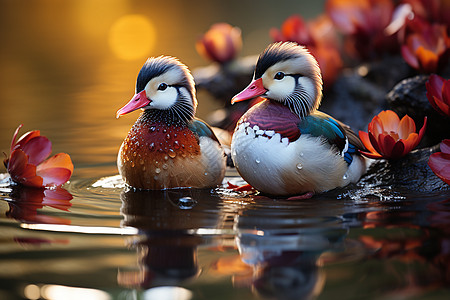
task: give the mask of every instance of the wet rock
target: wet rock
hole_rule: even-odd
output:
[[[428,118],[426,131],[421,143],[420,146],[431,146],[440,142],[444,139],[450,137],[450,118],[442,116],[433,109],[426,96],[426,88],[425,84],[428,79],[429,75],[421,75],[405,79],[398,83],[386,96],[389,107],[397,113],[400,118],[407,114],[414,119],[417,128],[421,128],[425,115]]]
[[[439,151],[439,145],[435,146],[416,150],[410,153],[401,159],[392,161],[388,160],[380,160],[376,161],[370,166],[368,171],[359,182],[358,185],[362,186],[369,185],[373,187],[391,187],[395,189],[404,188],[418,192],[450,191],[450,186],[437,177],[427,165],[429,157],[432,153]]]

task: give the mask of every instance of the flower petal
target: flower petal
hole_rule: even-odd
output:
[[[393,155],[393,149],[396,144],[396,141],[392,136],[388,135],[380,135],[379,139],[381,146],[383,150],[381,154],[386,158],[398,158],[394,156]]]
[[[31,187],[43,187],[43,181],[42,177],[36,175],[36,168],[35,166],[31,164],[27,164],[27,165],[25,169],[22,173],[20,178],[16,178],[19,180],[17,182],[22,184],[23,185]]]
[[[446,139],[442,141],[440,145],[440,149],[442,153],[449,154],[450,156],[450,139]]]
[[[389,133],[390,131],[397,132],[398,132],[398,128],[399,126],[400,120],[398,116],[394,111],[390,110],[386,110],[379,113],[378,116],[379,117],[385,131]]]
[[[382,153],[382,149],[379,144],[377,138],[371,133],[373,132],[370,132],[368,133],[370,142],[373,147],[376,151],[376,152],[380,154]]]
[[[415,147],[416,142],[418,141],[418,137],[419,137],[417,133],[413,132],[412,134],[411,132],[407,139],[402,140],[405,146],[404,153],[406,154],[413,150]]]
[[[445,182],[450,185],[450,160],[446,155],[441,152],[437,152],[432,154],[429,159],[428,164],[431,169],[439,178]]]
[[[360,138],[367,150],[369,150],[371,153],[379,155],[379,154],[372,145],[370,141],[368,133],[363,131],[359,131],[359,136]]]
[[[435,74],[431,74],[429,77],[428,81],[426,82],[427,94],[429,93],[433,96],[440,98],[442,91],[444,80],[445,79],[440,76]]]
[[[450,105],[450,79],[446,79],[448,80],[445,80],[442,86],[442,98],[443,102],[447,104],[447,106]]]
[[[40,136],[40,131],[38,130],[33,130],[35,131],[30,131],[24,134],[16,141],[14,145],[10,145],[12,150],[17,149],[22,149],[24,145],[25,145],[29,142],[28,141],[35,137]],[[20,125],[16,131],[15,135],[16,134],[17,134],[19,129],[22,127]],[[13,141],[15,138],[14,136]]]
[[[384,157],[377,153],[371,153],[360,150],[359,149],[359,153],[360,153],[365,156],[370,158],[377,159],[383,158]]]
[[[11,158],[8,165],[8,173],[10,174],[11,178],[14,182],[22,184],[27,186],[38,187],[42,187],[42,178],[36,175],[36,167],[33,165],[28,163],[28,159],[26,154],[20,149],[15,149],[11,155]]]
[[[419,62],[417,58],[407,45],[402,45],[401,49],[401,53],[403,58],[409,65],[415,69],[419,69]]]
[[[52,145],[50,141],[46,137],[42,136],[37,136],[32,138],[24,145],[23,145],[22,149],[28,156],[29,163],[33,164],[37,166],[47,158],[50,154],[52,150]]]
[[[48,168],[41,170],[37,171],[37,175],[41,177],[42,177],[43,180],[42,185],[47,187],[56,186],[62,185],[70,179],[72,173],[69,169],[57,167],[58,168]]]
[[[415,123],[413,119],[407,115],[405,115],[401,120],[398,127],[398,134],[400,139],[406,139],[409,135],[411,133],[416,131],[416,128]]]
[[[65,168],[73,172],[73,164],[69,155],[65,153],[58,153],[42,163],[37,167],[38,172],[39,171],[50,168]]]
[[[16,140],[19,130],[22,128],[23,124],[20,124],[16,129],[13,135],[12,142],[11,140],[10,152],[11,152],[15,149],[13,149],[16,143]]]
[[[9,159],[7,169],[8,173],[13,177],[17,176],[22,173],[25,169],[27,164],[28,164],[28,159],[26,155],[22,150],[18,149],[12,152]]]
[[[450,109],[449,105],[443,102],[442,100],[435,97],[434,98],[436,107],[434,107],[437,111],[444,115],[449,116],[450,116]]]
[[[416,56],[418,57],[421,68],[423,70],[428,73],[435,72],[436,72],[437,69],[439,56],[435,53],[434,52],[429,50],[422,46],[421,47],[420,45],[416,51]]]
[[[426,91],[426,95],[429,101],[432,106],[436,111],[440,112],[440,110],[436,103],[440,101],[442,96],[441,92],[443,89],[443,78],[435,74],[431,74],[427,82],[425,83],[427,92]]]
[[[57,186],[62,184],[69,180],[72,174],[73,170],[73,165],[69,155],[65,153],[59,153],[50,158],[41,164],[37,168],[37,174],[43,178],[43,184],[46,186]]]
[[[391,158],[399,158],[409,153],[404,151],[405,149],[406,148],[403,140],[400,140],[396,142],[392,150],[391,151]]]
[[[370,123],[369,122],[368,129],[369,133],[371,133],[376,137],[377,137],[385,131],[383,124],[381,120],[378,115],[374,117]]]

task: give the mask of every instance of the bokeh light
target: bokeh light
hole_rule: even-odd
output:
[[[133,14],[135,15],[127,15],[120,18],[113,23],[109,32],[109,44],[112,52],[119,58],[125,60],[135,60],[147,56],[155,44],[156,38],[156,31],[154,26],[148,18],[142,15]]]

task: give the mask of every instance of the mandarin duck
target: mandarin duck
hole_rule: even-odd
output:
[[[145,62],[137,77],[135,94],[127,104],[117,111],[116,118],[141,108],[143,111],[124,140],[119,150],[117,162],[119,172],[126,184],[139,189],[149,189],[154,190],[181,187],[212,188],[220,184],[224,178],[226,165],[226,158],[223,148],[209,125],[194,116],[197,105],[195,86],[193,77],[187,67],[176,58],[167,56],[151,57]]]
[[[307,49],[293,42],[280,42],[269,45],[260,55],[255,68],[252,82],[242,91],[232,98],[233,103],[257,97],[263,98],[259,103],[251,107],[238,121],[231,141],[231,155],[238,172],[246,182],[262,193],[280,196],[289,196],[296,195],[301,198],[309,198],[318,193],[345,186],[352,182],[357,182],[366,170],[365,160],[357,150],[364,147],[361,141],[349,127],[317,109],[321,101],[322,93],[322,81],[320,69],[317,62]]]

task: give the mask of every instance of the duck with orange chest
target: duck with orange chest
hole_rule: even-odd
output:
[[[232,103],[259,97],[265,98],[246,112],[239,121],[234,132],[231,144],[231,155],[238,172],[251,186],[264,193],[277,196],[295,196],[294,199],[310,198],[315,194],[357,182],[366,170],[366,162],[357,149],[365,149],[357,135],[347,126],[328,115],[317,110],[322,98],[322,82],[321,73],[317,62],[307,49],[295,43],[289,42],[280,42],[269,45],[260,55],[255,68],[253,80],[249,86],[232,99]]]
[[[137,188],[154,190],[183,187],[204,188],[212,188],[221,184],[225,174],[226,158],[223,148],[209,125],[194,116],[196,111],[197,103],[194,80],[188,68],[176,58],[167,56],[159,56],[148,59],[138,74],[136,85],[136,93],[126,105],[117,111],[117,117],[139,109],[143,111],[124,140],[119,151],[117,163],[119,172],[127,185]]]

